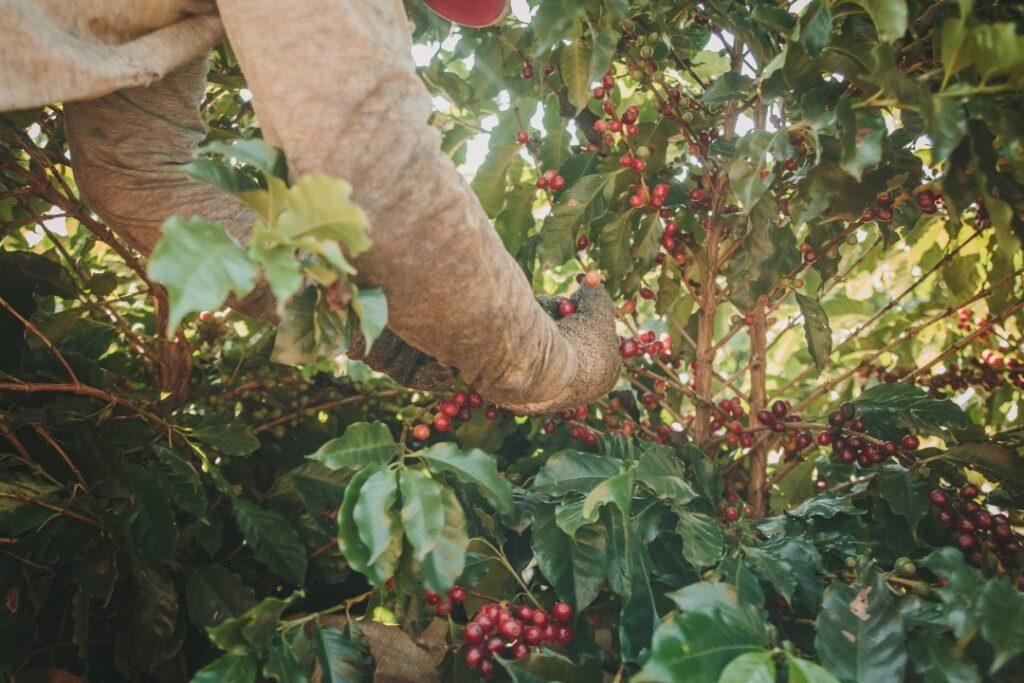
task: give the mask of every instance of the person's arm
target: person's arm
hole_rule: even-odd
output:
[[[207,184],[189,180],[179,166],[193,159],[196,148],[205,136],[205,127],[198,110],[205,85],[207,71],[205,58],[187,65],[150,86],[126,89],[97,99],[65,103],[65,122],[76,182],[87,203],[119,236],[144,255],[149,255],[161,237],[161,224],[172,216],[197,216],[220,223],[234,237],[244,244],[252,233],[255,215],[245,204]],[[235,307],[245,313],[266,320],[273,320],[274,304],[268,287],[262,285]]]
[[[428,124],[432,101],[415,73],[408,22],[400,0],[308,0],[286,3],[275,0],[218,0],[225,28],[254,96],[254,106],[266,138],[285,149],[291,174],[324,173],[347,180],[353,187],[353,198],[371,218],[373,248],[355,261],[360,281],[382,286],[389,299],[389,326],[406,342],[454,368],[490,400],[521,413],[539,413],[581,405],[594,400],[614,385],[620,366],[612,302],[603,289],[583,286],[577,295],[579,312],[555,323],[535,301],[526,277],[505,249],[472,192],[440,148],[439,133]]]

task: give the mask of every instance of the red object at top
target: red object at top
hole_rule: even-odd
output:
[[[440,16],[450,21],[464,26],[476,28],[490,26],[500,21],[508,11],[509,0],[424,0],[424,4]]]

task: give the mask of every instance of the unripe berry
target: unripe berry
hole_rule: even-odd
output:
[[[584,278],[584,282],[586,285],[594,287],[600,285],[601,281],[601,276],[599,271],[595,270],[590,270],[586,272]]]

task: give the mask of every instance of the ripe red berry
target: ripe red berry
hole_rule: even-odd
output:
[[[215,317],[213,312],[207,310],[203,310],[198,314],[198,318],[199,322],[204,323],[209,323],[213,321]]]
[[[550,185],[551,189],[558,191],[564,188],[566,183],[565,178],[559,175],[555,175],[550,181]]]
[[[538,645],[542,643],[544,638],[543,630],[540,626],[532,625],[527,627],[523,630],[522,637],[524,642],[529,645]]]
[[[652,300],[655,298],[655,294],[651,288],[647,287],[641,287],[639,291],[641,298],[648,300]]]
[[[771,409],[772,414],[777,418],[780,419],[784,418],[787,414],[789,409],[789,405],[786,401],[778,400],[772,404]]]
[[[943,526],[950,526],[954,523],[955,519],[954,515],[950,511],[943,509],[937,513],[936,518],[939,524]]]
[[[551,614],[558,622],[566,623],[570,621],[573,615],[573,610],[571,606],[563,602],[560,601],[555,603],[551,610]]]
[[[603,99],[605,96],[605,90],[603,86],[598,86],[593,89],[592,93],[595,99]]]
[[[956,543],[959,548],[963,550],[970,550],[976,547],[977,542],[974,536],[966,533],[957,536]]]
[[[587,249],[590,243],[589,237],[585,235],[581,235],[578,239],[576,245],[577,251],[583,251]]]
[[[519,131],[517,134],[517,141],[521,144],[526,144],[529,140],[529,134],[525,131]]]
[[[479,623],[471,622],[466,627],[463,633],[463,640],[469,644],[476,645],[482,643],[486,635],[484,630]]]
[[[589,286],[594,287],[600,285],[602,280],[600,272],[596,270],[588,270],[584,277],[584,283]]]
[[[908,435],[903,438],[901,442],[901,446],[903,450],[911,451],[916,450],[919,446],[920,442],[918,438],[914,435]]]
[[[573,631],[570,627],[564,626],[559,628],[557,640],[561,645],[566,646],[570,645],[572,643],[573,635]]]
[[[498,626],[498,634],[507,641],[509,642],[513,641],[519,637],[522,631],[522,623],[513,618],[509,618],[500,622]]]
[[[466,649],[464,653],[464,660],[469,668],[475,668],[481,664],[484,660],[486,655],[484,649],[475,644]]]
[[[740,513],[738,509],[734,507],[730,507],[725,509],[724,513],[724,517],[725,521],[731,523],[736,521],[740,518]]]
[[[440,595],[432,591],[427,590],[425,594],[425,598],[428,604],[432,606],[436,606],[440,601]]]
[[[431,431],[429,426],[425,424],[417,424],[412,431],[413,438],[419,441],[426,441],[430,436]]]
[[[979,492],[978,487],[972,484],[967,484],[960,488],[959,494],[962,498],[967,499],[972,499],[978,496]]]
[[[694,188],[689,194],[690,201],[695,204],[704,202],[708,197],[707,193],[704,189],[700,188]]]
[[[467,592],[465,588],[458,585],[454,585],[447,591],[448,598],[452,603],[459,604],[465,601],[467,597]]]
[[[949,497],[947,493],[941,490],[937,489],[930,492],[929,498],[932,505],[939,508],[943,508],[949,505]]]
[[[512,646],[511,655],[512,659],[516,660],[521,659],[529,654],[531,648],[526,643],[519,641]]]

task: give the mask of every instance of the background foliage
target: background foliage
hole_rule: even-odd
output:
[[[512,680],[633,681],[1012,681],[1024,678],[1024,619],[1018,526],[1024,524],[1021,443],[1024,169],[1021,157],[1024,18],[1012,2],[719,2],[543,0],[490,29],[459,31],[411,2],[423,80],[433,93],[445,150],[474,176],[471,185],[538,293],[566,295],[579,272],[596,266],[619,303],[626,369],[617,390],[596,404],[557,416],[517,419],[468,392],[439,398],[408,392],[354,362],[335,362],[357,319],[370,339],[387,323],[382,295],[356,291],[354,317],[332,305],[323,287],[303,291],[277,330],[219,308],[229,291],[243,293],[261,271],[279,294],[299,291],[304,278],[328,287],[351,272],[335,241],[354,253],[366,247],[365,222],[338,180],[286,178],[285,161],[261,143],[242,75],[226,45],[216,52],[203,112],[211,128],[207,154],[185,170],[262,205],[259,192],[289,197],[284,214],[264,213],[261,238],[243,250],[212,225],[175,221],[148,269],[79,202],[57,107],[5,116],[0,173],[0,539],[0,667],[6,675],[49,666],[97,680],[240,681],[369,680],[375,664],[358,625],[335,614],[367,615],[425,638],[438,619],[448,625],[440,677],[474,681],[459,643],[464,624],[484,602],[569,603],[576,611],[570,645],[548,644],[522,660],[500,659],[497,676]],[[220,263],[202,287],[189,286],[197,237],[216,245]],[[457,582],[471,591],[466,602],[441,616],[424,598]],[[434,422],[428,439],[413,439],[412,427]]]

